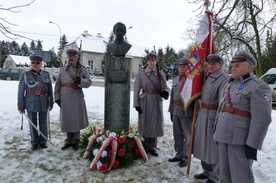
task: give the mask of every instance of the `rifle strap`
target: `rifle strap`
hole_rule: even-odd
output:
[[[145,76],[147,77],[153,86],[155,90],[156,90],[160,91],[152,79],[152,78],[149,77],[145,71],[144,72]]]
[[[68,68],[66,71],[72,80],[72,81],[76,81],[75,80],[72,74],[69,70]]]

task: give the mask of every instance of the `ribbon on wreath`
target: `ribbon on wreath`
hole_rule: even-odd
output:
[[[103,134],[103,131],[101,130],[97,130],[93,135],[89,137],[89,141],[87,146],[86,149],[85,154],[84,152],[83,158],[87,159],[88,158],[89,158],[91,154],[90,150],[93,146],[97,138]]]
[[[135,141],[140,153],[142,157],[144,162],[147,162],[148,158],[143,146],[143,144],[141,142],[140,138],[136,136],[134,136]]]
[[[112,167],[115,161],[117,150],[118,143],[117,142],[115,138],[111,137],[109,138],[107,138],[103,143],[98,153],[94,158],[89,167],[90,167],[91,170],[94,170],[98,161],[100,160],[102,152],[111,144],[112,150],[111,148],[112,155],[109,166],[107,170],[101,171],[104,172],[109,171]]]

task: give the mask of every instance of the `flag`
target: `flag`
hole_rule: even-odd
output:
[[[192,51],[189,58],[189,64],[188,62],[189,67],[180,89],[180,97],[184,105],[184,110],[187,110],[191,102],[195,99],[200,96],[202,88],[203,81],[204,75],[204,63],[207,58],[208,55],[214,53],[214,43],[212,37],[213,26],[212,25],[212,12],[208,11],[207,10],[201,22],[200,20],[200,25],[197,34],[196,42],[193,47]]]

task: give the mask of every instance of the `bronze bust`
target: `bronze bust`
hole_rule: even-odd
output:
[[[126,27],[123,23],[119,22],[113,26],[113,33],[116,35],[115,40],[107,45],[107,53],[111,55],[111,56],[120,57],[125,57],[126,54],[130,49],[132,45],[128,43],[124,40],[124,37],[126,33]]]

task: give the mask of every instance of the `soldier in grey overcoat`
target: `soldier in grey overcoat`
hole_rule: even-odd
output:
[[[219,102],[222,92],[223,88],[230,78],[223,70],[223,59],[219,55],[215,54],[210,54],[207,58],[207,65],[208,71],[203,83],[200,102],[199,103],[200,105],[198,113],[196,122],[195,131],[193,155],[197,158],[201,160],[201,164],[203,169],[203,173],[197,174],[193,177],[196,179],[208,179],[207,182],[210,183],[215,182],[219,182],[219,166],[218,147],[216,143],[213,139],[213,131],[215,119],[218,108]]]
[[[169,158],[169,162],[178,162],[179,160],[179,167],[183,167],[187,166],[188,157],[190,141],[191,132],[191,128],[193,112],[194,105],[191,103],[186,111],[184,110],[182,100],[181,102],[180,95],[180,89],[184,80],[186,72],[187,71],[189,66],[188,65],[189,60],[185,58],[183,58],[179,60],[179,65],[178,67],[179,75],[174,78],[173,79],[172,87],[171,92],[169,108],[169,111],[171,115],[171,120],[173,123],[173,134],[175,143],[174,144],[174,148],[176,152],[176,154],[173,158]]]
[[[149,53],[146,58],[147,60],[147,65],[148,65],[146,69],[138,73],[135,79],[134,86],[134,102],[133,106],[138,112],[138,131],[141,135],[145,137],[145,143],[148,148],[147,150],[154,156],[158,156],[158,152],[156,151],[157,145],[157,137],[160,137],[164,135],[164,128],[163,105],[163,98],[168,100],[169,94],[169,89],[166,83],[165,73],[157,70],[157,56],[153,53]]]
[[[34,56],[30,56],[31,64],[31,70],[21,73],[19,81],[18,90],[18,102],[17,104],[19,112],[24,113],[26,109],[28,117],[33,123],[36,127],[38,125],[41,133],[47,138],[48,136],[48,126],[47,122],[48,117],[47,112],[53,108],[53,93],[52,84],[51,80],[50,75],[47,71],[41,69],[42,65],[43,57],[32,55]],[[30,123],[29,126],[31,138],[31,144],[33,151],[39,147],[43,148],[47,148],[47,141]]]
[[[215,122],[214,135],[214,140],[218,142],[220,170],[220,181],[223,183],[254,183],[254,178],[252,168],[253,160],[257,160],[257,149],[261,149],[262,144],[267,132],[271,119],[271,112],[272,108],[271,93],[270,87],[264,82],[255,77],[253,73],[253,68],[257,65],[257,61],[252,56],[245,52],[240,51],[235,54],[231,62],[231,78],[229,82],[223,90],[222,98],[220,102],[219,111]]]
[[[80,130],[86,128],[88,125],[88,118],[85,100],[84,99],[84,94],[82,88],[89,88],[92,84],[89,74],[87,70],[84,66],[79,63],[79,55],[78,50],[70,49],[66,51],[68,58],[68,63],[60,69],[56,82],[54,91],[55,97],[55,101],[60,107],[60,119],[61,131],[66,132],[67,138],[66,136],[64,147],[63,145],[62,150],[68,149],[69,147],[73,146],[73,149],[77,150],[79,145],[80,137]]]

